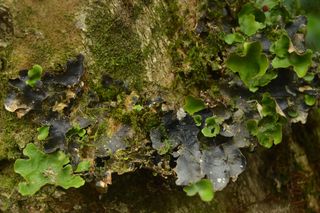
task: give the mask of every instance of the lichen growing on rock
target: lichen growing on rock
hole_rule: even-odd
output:
[[[64,152],[70,157],[70,166],[76,172],[76,165],[84,159],[89,159],[93,166],[88,173],[83,174],[83,178],[102,192],[106,192],[113,182],[113,176],[132,172],[142,168],[169,179],[174,178],[177,185],[187,185],[194,186],[205,178],[212,183],[212,190],[219,191],[226,187],[230,180],[235,181],[249,164],[242,153],[248,147],[254,148],[261,144],[268,148],[279,143],[286,138],[286,132],[292,123],[305,122],[310,110],[317,105],[319,79],[318,74],[319,57],[307,50],[304,40],[306,18],[293,16],[286,5],[273,1],[235,1],[220,1],[216,0],[188,1],[131,0],[91,1],[86,4],[80,1],[63,2],[64,7],[48,10],[46,19],[38,19],[40,7],[46,9],[43,2],[36,5],[30,1],[24,0],[18,5],[12,2],[14,18],[18,29],[13,48],[14,57],[1,75],[1,89],[8,91],[8,95],[1,94],[1,103],[9,111],[17,113],[21,119],[17,119],[11,114],[1,111],[1,120],[5,121],[7,128],[0,133],[0,137],[5,143],[0,145],[0,159],[17,159],[26,144],[32,142],[51,155]],[[34,64],[42,64],[46,73],[40,78],[28,83],[28,70],[17,73],[20,68],[30,68]],[[35,130],[41,126],[49,127],[46,137],[40,143]],[[86,59],[81,56],[68,62],[64,69],[61,64],[81,50]],[[48,24],[59,13],[64,14],[57,18],[58,22]],[[10,81],[13,90],[8,89],[7,79],[15,79]],[[52,0],[49,5],[57,5],[58,1]]]

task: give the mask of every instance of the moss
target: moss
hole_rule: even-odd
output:
[[[108,101],[116,101],[118,96],[123,97],[125,93],[124,94],[123,88],[119,87],[115,85],[111,85],[107,88],[106,88],[101,85],[99,85],[95,87],[95,91],[99,97],[99,100],[103,102]]]
[[[92,70],[89,85],[97,94],[101,102],[116,101],[118,107],[107,109],[111,116],[122,123],[132,125],[135,131],[144,136],[151,128],[159,123],[159,115],[148,110],[143,110],[140,112],[134,111],[125,111],[124,101],[127,91],[135,90],[139,93],[142,89],[145,83],[144,78],[146,75],[144,65],[145,58],[153,54],[154,47],[148,45],[141,50],[141,41],[134,29],[131,29],[145,8],[150,6],[153,1],[145,0],[139,1],[123,1],[120,5],[122,11],[118,11],[114,8],[111,9],[112,5],[108,3],[94,3],[91,7],[94,12],[90,12],[87,20],[88,30],[87,34],[91,41],[90,49],[95,63],[88,71]],[[175,2],[168,1],[169,7],[160,7],[156,9],[161,11],[161,24],[152,28],[152,34],[155,38],[161,35],[166,34],[173,33],[175,30],[168,18],[168,13],[173,13],[177,10]],[[119,80],[125,83],[121,87],[111,84],[106,87],[102,85],[101,80],[106,75],[110,76],[114,81]]]
[[[3,106],[6,94],[9,90],[8,85],[8,80],[6,75],[0,75],[0,90],[4,91],[0,93],[0,107],[1,105],[0,114],[0,160],[5,159],[15,159],[21,155],[20,150],[21,147],[24,147],[25,144],[31,141],[35,133],[34,128],[31,122],[25,119],[19,120],[14,113],[6,112]]]
[[[7,191],[11,191],[14,187],[17,182],[17,176],[13,171],[13,167],[10,163],[6,162],[2,162],[3,165],[6,165],[2,168],[1,166],[1,170],[2,172],[0,174],[1,183],[0,188],[2,192],[2,190]]]
[[[110,4],[100,2],[92,5],[92,11],[89,15],[87,20],[88,28],[88,36],[91,40],[92,44],[90,47],[96,66],[92,67],[95,72],[91,74],[97,79],[101,79],[103,74],[108,74],[115,79],[124,81],[137,90],[141,90],[144,74],[144,70],[142,62],[143,56],[140,46],[141,46],[138,36],[131,27],[135,17],[122,17],[121,14],[112,14],[110,11]]]
[[[37,23],[31,23],[27,21],[31,19],[38,14],[32,7],[24,5],[26,3],[21,1],[19,6],[24,8],[18,11],[20,12],[14,11],[15,19],[15,23],[17,27],[16,36],[13,45],[10,44],[6,49],[1,49],[0,54],[0,58],[4,59],[7,63],[0,75],[0,90],[2,91],[0,94],[0,129],[2,130],[0,133],[0,160],[5,159],[17,159],[21,154],[21,149],[29,142],[31,142],[36,134],[35,127],[30,120],[33,117],[27,116],[27,118],[18,119],[14,113],[6,112],[3,106],[5,98],[9,90],[8,78],[15,78],[20,69],[29,68],[32,64],[37,63],[48,65],[52,57],[58,52],[59,56],[54,59],[59,62],[61,58],[64,63],[70,52],[65,49],[60,49],[53,54],[55,48],[53,44],[55,42],[50,39],[36,39],[35,36],[38,28]]]
[[[50,63],[53,59],[55,63],[60,64],[64,64],[66,60],[71,58],[78,54],[73,48],[67,45],[62,49],[55,49],[54,45],[50,42],[46,40],[42,40],[31,43],[31,48],[33,50],[30,55],[30,61],[35,64],[35,63],[45,65],[50,64]],[[56,53],[58,52],[59,54]]]
[[[173,64],[175,68],[174,70],[177,75],[176,80],[187,88],[191,87],[195,85],[202,87],[207,87],[211,76],[218,66],[218,62],[214,61],[218,58],[218,53],[221,51],[223,42],[221,42],[221,33],[217,30],[201,35],[197,35],[194,31],[194,26],[192,26],[183,19],[176,17],[178,13],[179,8],[174,7],[173,3],[169,3],[169,8],[172,8],[167,11],[167,16],[161,15],[163,22],[166,18],[171,26],[168,31],[165,31],[167,36],[172,39],[169,49]],[[208,3],[201,7],[198,5],[200,9],[196,12],[205,14],[203,20],[196,19],[195,22],[203,21],[205,25],[213,18],[209,13]],[[219,23],[221,17],[220,13],[215,12],[214,20],[215,28],[220,29],[221,27]],[[218,3],[216,6],[218,11],[222,11],[224,4]],[[187,10],[183,12],[185,16],[192,16],[191,12]]]
[[[158,15],[158,20],[159,20],[156,27],[152,29],[152,32],[154,36],[166,36],[170,39],[174,38],[175,37],[177,32],[182,28],[183,18],[178,15],[179,9],[179,7],[176,0],[165,0],[163,4],[159,4],[161,5],[154,9]]]
[[[153,112],[149,112],[145,113],[142,117],[143,121],[144,132],[149,133],[151,129],[155,127],[160,125],[161,123],[161,117],[160,115]]]
[[[0,206],[0,211],[6,212],[10,206],[12,201],[11,198],[12,196],[19,179],[18,175],[14,173],[13,169],[13,165],[9,162],[5,161],[0,161],[0,171],[1,169],[0,176],[1,183],[0,186],[0,201],[1,199]]]
[[[4,101],[7,94],[10,89],[8,85],[8,79],[17,77],[19,70],[29,68],[36,63],[41,65],[46,69],[53,68],[54,64],[64,64],[67,59],[77,54],[82,44],[82,40],[79,30],[74,27],[74,14],[80,1],[74,0],[61,3],[61,1],[53,0],[49,2],[40,1],[35,3],[27,0],[22,0],[18,2],[8,2],[8,6],[11,10],[14,19],[15,29],[15,36],[12,38],[13,42],[5,49],[0,49],[0,58],[4,58],[8,63],[4,70],[0,72],[0,105],[0,130],[0,159],[15,159],[21,155],[21,149],[29,142],[33,141],[36,135],[36,127],[32,122],[32,113],[21,119],[17,119],[14,113],[6,112],[3,106]]]
[[[1,112],[2,117],[0,122],[5,124],[5,126],[0,125],[0,128],[4,130],[0,134],[0,159],[14,159],[18,158],[21,154],[21,150],[20,149],[24,147],[27,143],[32,141],[36,134],[34,125],[26,120],[21,120],[16,119],[14,114],[10,114],[9,112]]]
[[[148,134],[153,127],[156,127],[160,125],[161,121],[161,115],[158,115],[160,114],[148,110],[148,111],[143,110],[139,112],[137,111],[132,111],[126,114],[126,122],[132,126],[136,132],[140,132],[139,133],[144,135]]]
[[[136,2],[135,0],[133,4],[132,2],[132,7],[130,13],[133,20],[136,20],[140,15],[143,11],[144,6],[145,7],[148,7],[152,2],[152,0],[136,0]]]
[[[60,1],[54,0],[47,3],[42,1],[35,3],[31,1],[22,0],[17,3],[12,1],[11,6],[16,28],[14,42],[14,56],[12,63],[16,69],[26,68],[36,63],[41,65],[59,63],[64,63],[65,60],[77,54],[82,44],[82,39],[79,31],[75,26],[74,13],[81,1],[70,0],[72,1],[64,2],[62,6]],[[61,7],[56,7],[57,3]],[[55,8],[55,10],[50,9]]]

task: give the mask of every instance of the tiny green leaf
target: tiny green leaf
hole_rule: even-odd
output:
[[[193,114],[202,110],[206,108],[206,107],[203,101],[198,99],[191,96],[187,96],[186,98],[184,107],[183,107],[185,111],[191,115],[193,115]]]
[[[268,122],[270,121],[263,121],[268,119],[264,118],[263,118],[261,122],[259,122],[259,131],[257,135],[258,140],[261,145],[267,148],[271,148],[273,144],[277,145],[278,144],[282,141],[282,125],[278,123]]]
[[[193,196],[197,194],[198,192],[198,187],[197,189],[196,184],[190,184],[190,185],[183,188],[184,191],[186,192],[187,196]]]
[[[308,49],[304,54],[300,55],[294,52],[290,54],[289,59],[292,65],[294,70],[300,78],[304,77],[307,73],[308,69],[312,62],[312,57],[313,53],[312,50]]]
[[[198,126],[201,126],[202,122],[202,116],[200,115],[194,115],[193,118],[196,125],[196,126],[200,127]]]
[[[276,107],[276,103],[274,99],[273,99],[269,93],[264,93],[263,96],[261,103],[262,105],[262,113],[263,117],[270,116],[277,116]]]
[[[67,135],[67,137],[74,135],[77,135],[82,138],[83,137],[86,135],[86,130],[81,128],[78,124],[77,124],[72,127],[74,128],[72,128],[68,131],[66,135]]]
[[[80,129],[77,134],[78,134],[79,137],[84,137],[86,133],[86,130],[84,129]]]
[[[273,144],[277,145],[278,144],[282,141],[282,125],[279,119],[280,116],[277,113],[276,107],[276,102],[271,96],[269,93],[264,93],[263,96],[261,103],[262,107],[261,112],[262,119],[258,120],[260,121],[254,120],[249,120],[247,123],[247,129],[249,130],[250,134],[257,137],[259,143],[263,146],[267,148],[271,148]]]
[[[312,82],[314,79],[315,75],[310,73],[306,75],[306,77],[305,75],[303,79],[308,82]]]
[[[213,187],[211,181],[207,179],[203,179],[195,183],[185,187],[183,189],[186,193],[189,196],[193,196],[197,194],[198,193],[201,199],[206,202],[210,202],[213,199],[214,195]]]
[[[78,164],[76,171],[75,169],[75,172],[84,172],[89,170],[90,168],[90,161],[86,160],[81,162]]]
[[[281,35],[280,39],[279,39],[271,45],[270,50],[271,52],[275,54],[279,57],[282,58],[288,55],[288,51],[290,46],[290,41],[289,37],[285,34]]]
[[[249,4],[244,5],[240,12],[239,11],[238,19],[240,27],[240,30],[246,34],[246,35],[250,36],[256,33],[259,29],[263,29],[265,26],[264,21],[265,23],[265,16],[263,12],[262,12],[252,4],[251,3],[247,3]]]
[[[247,123],[247,128],[252,135],[256,136],[258,133],[258,122],[255,120],[249,120]]]
[[[312,54],[313,54],[312,50],[308,49],[304,54],[299,54],[295,52],[290,53],[287,57],[283,58],[275,57],[272,62],[272,66],[275,68],[286,68],[290,66],[293,66],[293,69],[296,73],[299,78],[303,78],[307,73],[308,69],[312,62]]]
[[[224,39],[226,43],[230,45],[236,42],[240,42],[238,43],[244,42],[245,38],[239,33],[234,33],[226,35]]]
[[[270,51],[275,54],[276,54],[276,56],[272,61],[271,65],[275,68],[286,68],[290,66],[293,66],[293,70],[297,73],[298,77],[300,78],[304,77],[307,73],[308,69],[311,64],[312,56],[312,50],[306,50],[306,52],[302,54],[296,52],[296,51],[289,53],[288,50],[289,50],[291,41],[286,32],[284,32],[278,40],[270,47]]]
[[[49,133],[49,128],[51,127],[47,126],[42,126],[44,127],[37,128],[38,134],[37,139],[41,141],[46,139],[48,137]]]
[[[26,84],[30,85],[28,86],[34,87],[39,80],[41,79],[42,71],[42,67],[39,65],[34,65],[32,69],[28,71],[28,79],[26,80]]]
[[[134,105],[133,108],[133,110],[135,110],[139,112],[140,111],[143,109],[143,106],[139,105]]]
[[[255,20],[255,16],[252,14],[246,14],[248,15],[244,15],[240,17],[239,16],[239,20],[240,30],[247,35],[250,36],[256,33],[259,29],[263,29],[265,26],[265,24],[258,22]]]
[[[282,58],[276,57],[272,60],[272,64],[273,68],[286,68],[290,66],[291,65],[289,59],[290,58],[285,57],[287,58]]]
[[[220,132],[220,126],[217,120],[213,117],[210,117],[205,120],[205,126],[201,131],[205,137],[216,137]]]
[[[289,109],[288,114],[291,118],[295,118],[299,116],[299,113],[295,110],[290,110]]]
[[[304,95],[304,100],[306,104],[306,105],[311,106],[315,105],[316,101],[316,98],[314,96],[307,94]]]

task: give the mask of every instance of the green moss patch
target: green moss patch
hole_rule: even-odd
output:
[[[88,36],[91,40],[90,49],[93,55],[96,65],[93,70],[92,77],[98,79],[100,79],[103,74],[109,74],[113,78],[127,82],[136,89],[141,89],[144,74],[143,57],[141,46],[138,36],[131,27],[132,27],[134,20],[134,16],[130,16],[125,19],[119,14],[112,14],[110,11],[111,4],[99,2],[93,5],[87,19],[88,29]]]

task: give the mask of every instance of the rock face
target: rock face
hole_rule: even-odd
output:
[[[220,212],[288,212],[319,211],[319,169],[317,165],[319,145],[310,141],[319,141],[318,131],[311,128],[318,125],[312,120],[307,123],[307,127],[295,125],[292,133],[289,129],[281,144],[269,149],[262,148],[251,138],[246,127],[245,116],[255,119],[259,116],[253,101],[245,101],[254,96],[244,87],[239,78],[228,75],[222,62],[228,53],[224,50],[227,46],[220,38],[222,32],[231,32],[239,10],[246,1],[192,0],[114,0],[66,1],[54,0],[37,2],[29,0],[16,1],[4,0],[0,5],[0,103],[2,107],[0,111],[0,210],[10,212],[47,212]],[[34,143],[48,153],[61,149],[68,154],[73,167],[83,159],[89,159],[92,163],[91,170],[83,175],[87,183],[83,188],[67,190],[45,186],[33,197],[21,197],[16,190],[19,179],[12,167],[15,160],[22,156],[22,149],[29,143]],[[177,185],[186,185],[194,183],[205,177],[211,180],[216,192],[214,202],[204,203],[197,197],[187,197]],[[206,104],[206,109],[199,114],[202,120],[196,127],[194,118],[182,110],[183,100],[188,95],[199,96]],[[24,82],[28,77],[27,70],[34,64],[41,64],[47,72],[37,86],[38,90],[33,90]],[[282,86],[265,90],[276,97],[279,104],[276,115],[283,109],[288,110],[287,96],[292,95],[294,88]],[[205,138],[200,130],[206,125],[204,121],[211,116],[221,120],[221,131],[217,138]],[[50,126],[49,137],[44,143],[38,141],[36,129],[43,125]],[[297,117],[295,122],[306,121],[307,113]],[[289,32],[296,34],[297,30],[294,22]],[[310,108],[303,105],[298,109],[306,113]],[[263,48],[268,51],[271,42],[265,41]],[[68,61],[64,70],[63,63],[79,54],[78,58]],[[28,95],[21,102],[21,93]],[[18,113],[19,118],[7,111]],[[297,20],[304,24],[304,17]],[[84,130],[84,136],[76,131]]]

